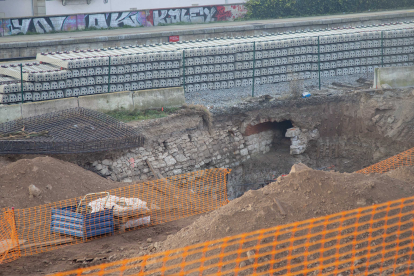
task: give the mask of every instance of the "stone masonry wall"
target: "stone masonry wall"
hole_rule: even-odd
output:
[[[273,130],[268,130],[248,136],[244,136],[240,131],[239,127],[234,125],[230,122],[226,122],[214,125],[211,136],[206,128],[203,127],[201,117],[198,129],[191,129],[179,132],[166,139],[160,139],[146,143],[144,147],[137,148],[129,150],[120,155],[93,162],[94,169],[102,175],[117,181],[130,181],[145,180],[154,176],[146,161],[148,160],[154,169],[165,177],[203,169],[216,167],[229,168],[234,167],[247,160],[254,154],[265,153],[269,151],[273,140]]]

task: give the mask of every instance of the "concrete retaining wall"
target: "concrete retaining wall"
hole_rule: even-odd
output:
[[[82,107],[99,111],[109,111],[123,108],[131,110],[134,109],[148,109],[164,107],[176,107],[185,104],[184,91],[182,87],[170,88],[147,90],[136,92],[129,92],[131,91],[83,96],[76,98],[68,98],[53,100],[20,104],[8,105],[0,106],[0,123],[3,123],[21,118],[25,118],[77,107]]]
[[[406,67],[393,67],[375,68],[374,79],[374,88],[381,88],[381,85],[386,84],[390,85],[393,88],[414,87],[414,66],[410,66]]]
[[[44,114],[58,111],[73,108],[78,107],[78,98],[66,98],[64,99],[59,99],[46,101],[27,103],[22,104],[21,113],[21,117],[26,118],[36,116]]]
[[[8,122],[14,120],[16,120],[22,118],[22,112],[21,107],[22,109],[22,104],[13,104],[15,105],[1,106],[0,109],[0,123]]]
[[[166,88],[154,90],[145,90],[133,92],[133,98],[134,108],[144,110],[142,109],[147,109],[147,106],[151,106],[152,108],[171,107],[176,107],[180,106],[185,103],[185,99],[182,87],[174,87],[172,88]]]
[[[125,109],[132,110],[134,107],[132,94],[134,92],[127,91],[125,92],[117,92],[113,93],[84,96],[78,98],[79,106],[80,107],[86,108],[99,111],[108,111],[121,109]],[[153,108],[152,106],[148,108]]]

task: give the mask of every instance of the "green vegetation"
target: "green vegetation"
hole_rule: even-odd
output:
[[[408,8],[413,6],[413,0],[401,0],[397,1],[381,0],[315,0],[311,1],[305,0],[248,0],[245,5],[248,11],[246,19],[260,19],[277,18],[298,17],[333,14],[346,13],[357,13],[361,12],[398,9]]]
[[[171,114],[175,113],[181,108],[164,108],[164,110],[159,109],[155,110],[156,109],[144,110],[128,110],[124,109],[113,111],[104,112],[106,113],[106,114],[115,118],[123,122],[127,122],[141,120],[155,119],[158,118],[166,117]]]

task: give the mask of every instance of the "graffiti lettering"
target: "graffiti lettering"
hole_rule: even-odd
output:
[[[227,5],[223,6],[219,5],[217,6],[206,6],[156,10],[116,12],[112,13],[82,14],[63,16],[39,17],[34,18],[0,19],[0,36],[33,33],[44,33],[80,30],[87,28],[97,28],[101,29],[123,27],[123,26],[140,27],[146,27],[183,22],[192,23],[205,23],[219,21],[233,20],[244,16],[246,12],[244,5]]]
[[[171,24],[180,22],[197,23],[205,23],[217,21],[224,21],[235,18],[237,17],[233,17],[232,10],[234,10],[233,6],[222,6],[200,7],[195,7],[178,9],[174,9],[152,10],[149,17],[147,20],[152,23],[153,26],[157,26],[161,24]],[[244,11],[243,15],[246,13]]]

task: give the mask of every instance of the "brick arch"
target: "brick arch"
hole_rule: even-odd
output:
[[[265,131],[274,129],[278,129],[285,133],[287,129],[293,127],[293,124],[291,120],[285,120],[280,122],[274,121],[267,121],[263,122],[253,125],[248,125],[245,130],[244,133],[245,136],[249,136],[255,134]]]

